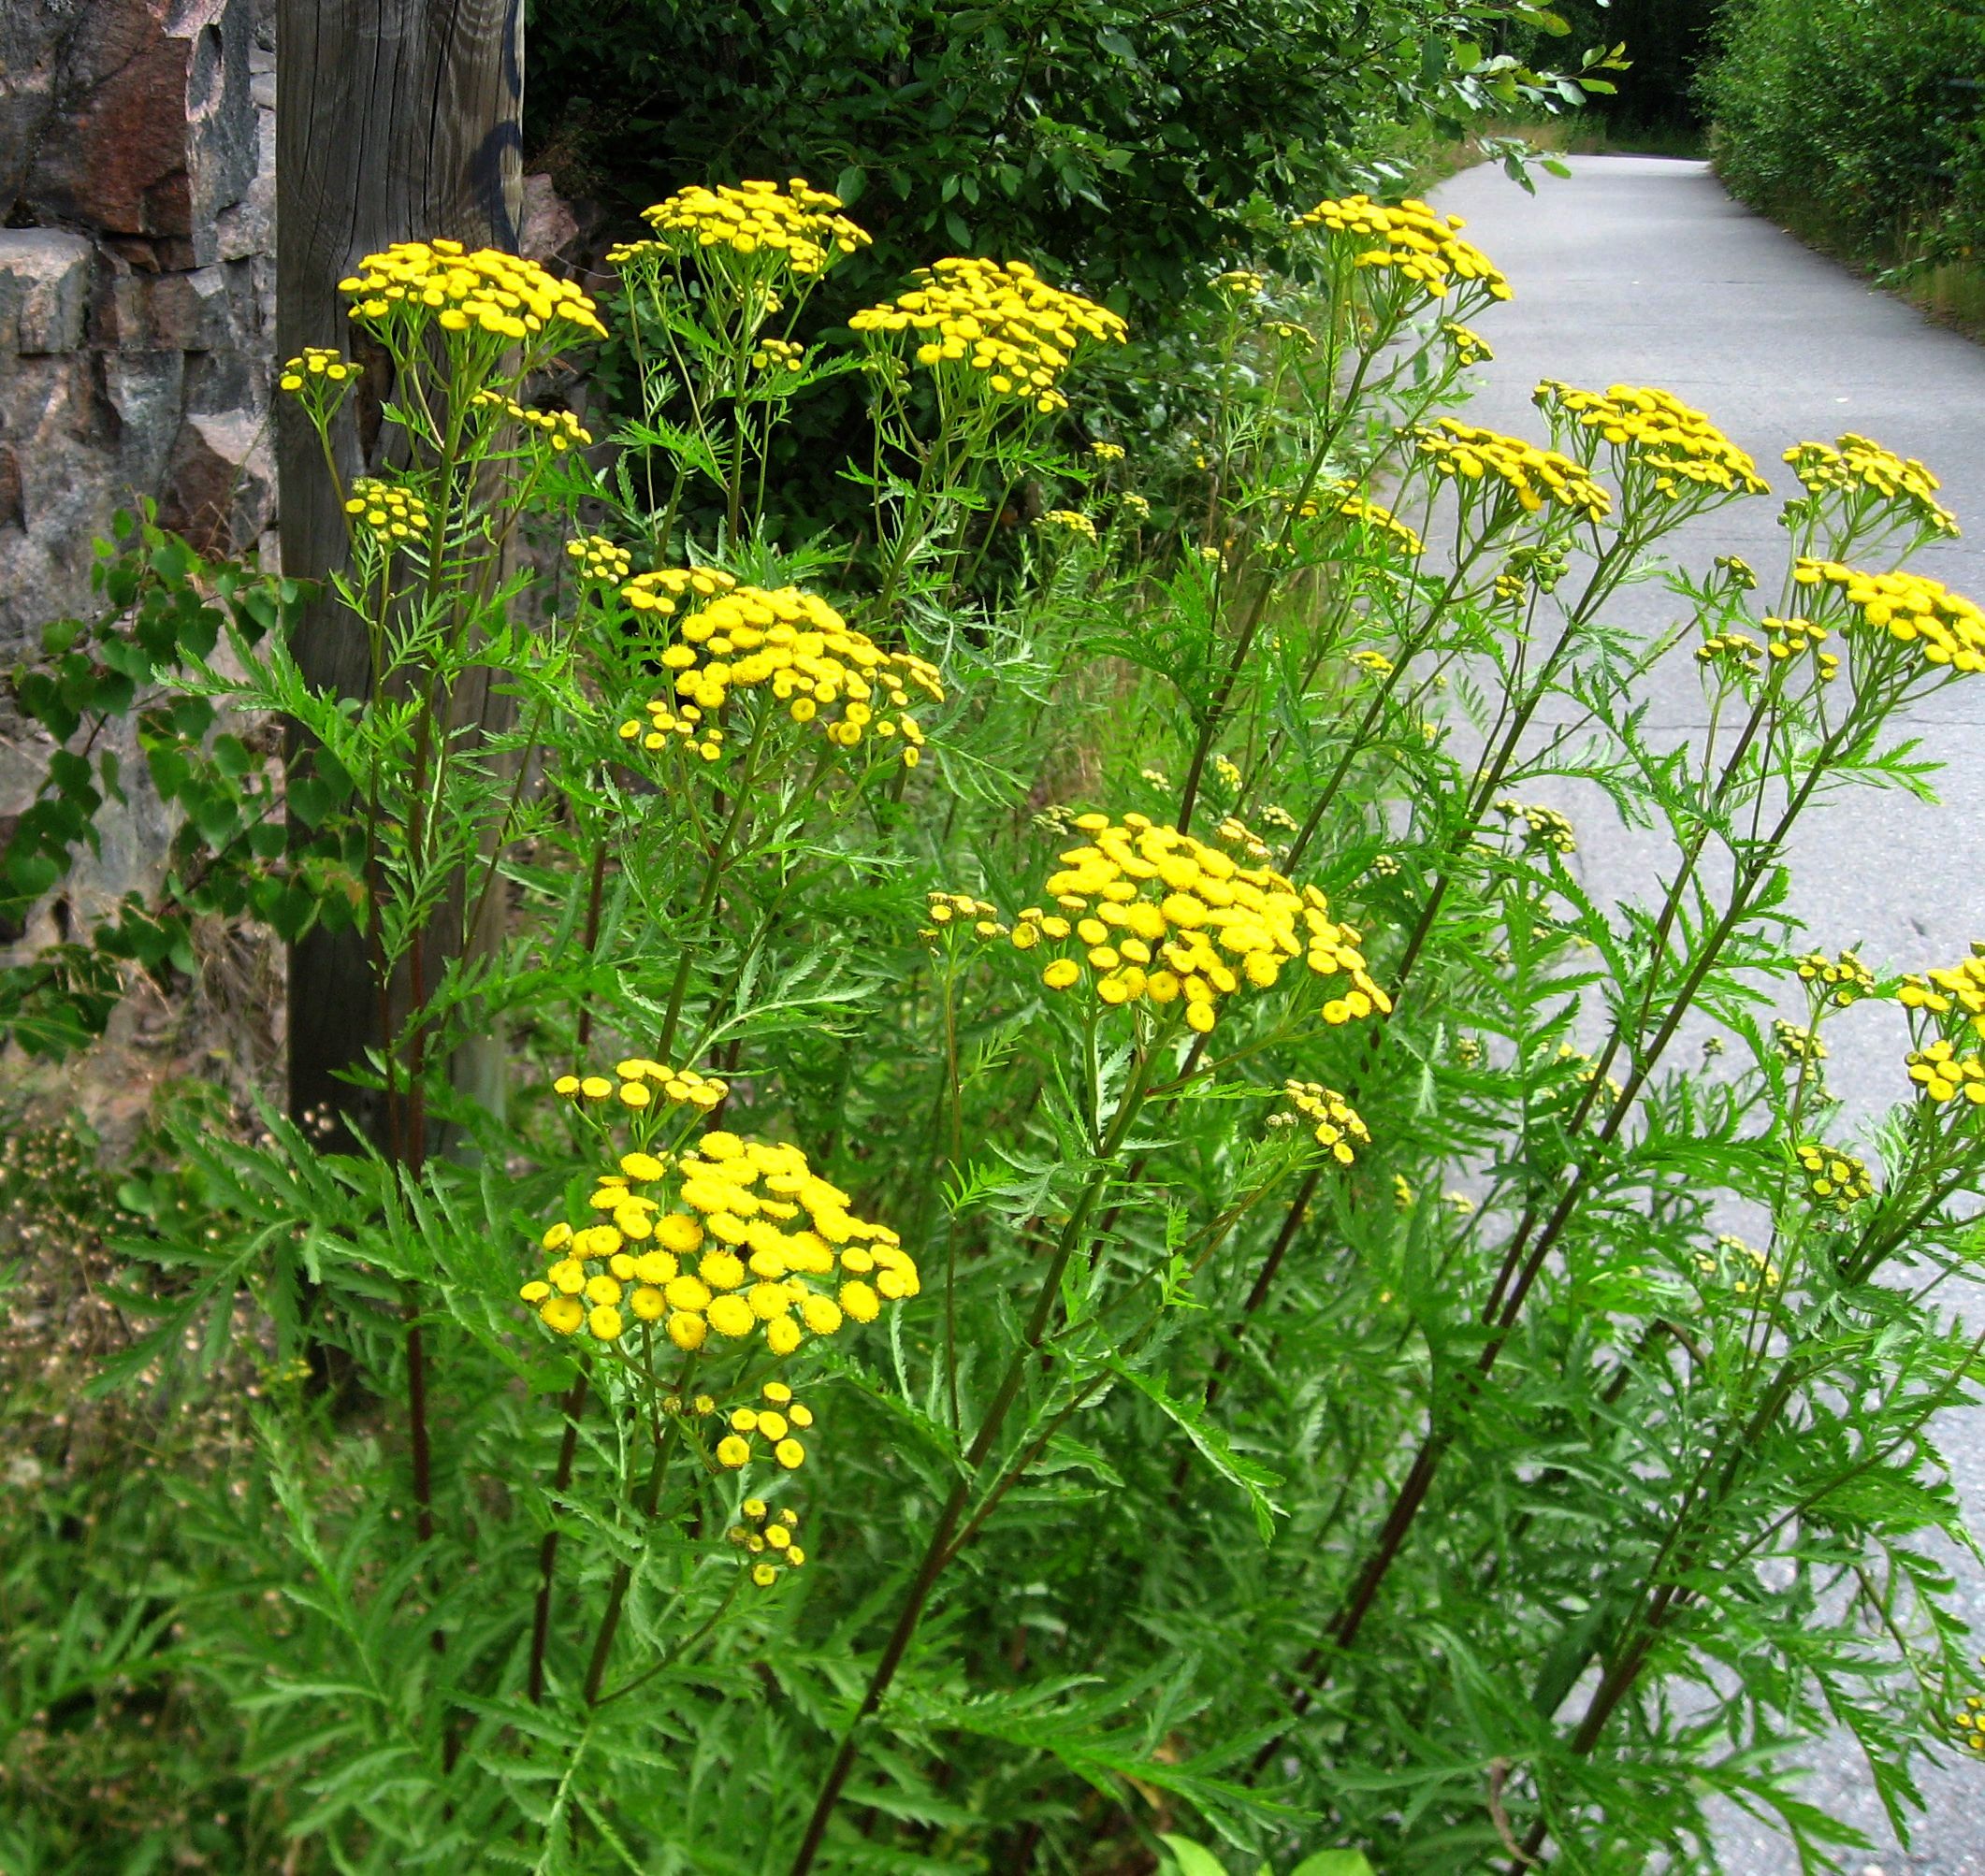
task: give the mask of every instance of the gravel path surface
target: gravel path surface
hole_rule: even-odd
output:
[[[1456,177],[1435,194],[1511,279],[1515,303],[1476,322],[1498,355],[1481,368],[1468,420],[1544,440],[1529,391],[1544,376],[1597,388],[1619,382],[1659,385],[1704,410],[1753,455],[1781,495],[1797,489],[1779,455],[1792,441],[1857,430],[1935,469],[1967,536],[1928,551],[1915,565],[1965,593],[1985,599],[1985,352],[1876,292],[1731,200],[1702,164],[1650,158],[1574,157],[1569,181],[1541,177],[1533,198],[1486,166]],[[1794,905],[1817,948],[1858,944],[1876,967],[1914,968],[1956,960],[1985,929],[1985,677],[1949,689],[1917,714],[1928,753],[1945,761],[1935,807],[1899,793],[1853,794],[1810,816],[1794,842]],[[1898,1847],[1851,1742],[1838,1739],[1814,1750],[1806,1796],[1864,1829],[1874,1849],[1847,1855],[1847,1869],[1874,1876],[1985,1876],[1985,1768],[1970,1763],[1923,1768],[1926,1811],[1906,1851]],[[1862,1005],[1832,1028],[1832,1084],[1859,1118],[1897,1095],[1902,1032],[1892,1010]],[[1784,560],[1775,501],[1759,498],[1710,517],[1676,537],[1676,554],[1700,571],[1718,553],[1743,555],[1775,593]],[[1625,830],[1591,799],[1572,800],[1587,883],[1601,890],[1647,896],[1664,844]],[[1985,1532],[1985,1410],[1949,1417],[1941,1437],[1975,1530]],[[1726,1868],[1739,1876],[1780,1876],[1798,1862],[1774,1834],[1740,1815],[1725,1833]],[[1706,714],[1690,658],[1666,660],[1649,728],[1673,732],[1704,726]],[[1677,603],[1659,584],[1626,592],[1615,615],[1653,630],[1674,620]],[[1950,1556],[1981,1652],[1985,1650],[1985,1575],[1968,1556]],[[1976,1327],[1985,1325],[1985,1286],[1951,1298]]]

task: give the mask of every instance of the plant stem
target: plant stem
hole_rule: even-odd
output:
[[[936,1580],[956,1552],[952,1544],[978,1474],[997,1440],[1033,1360],[1043,1342],[1057,1302],[1062,1277],[1085,1234],[1087,1223],[1108,1179],[1113,1159],[1149,1090],[1161,1047],[1171,1032],[1167,1028],[1151,1039],[1120,1101],[1094,1167],[1044,1272],[1028,1321],[935,1527],[894,1625],[832,1762],[789,1876],[807,1876],[857,1758],[862,1726],[878,1709],[911,1643]]]
[[[632,1560],[624,1560],[616,1566],[587,1669],[582,1697],[587,1708],[599,1706],[601,1689],[623,1611],[633,1570]],[[655,1443],[655,1452],[641,1507],[641,1527],[644,1535],[656,1515],[662,1485],[677,1434],[677,1420],[672,1417]],[[691,1356],[675,1391],[679,1395],[685,1388],[695,1361]]]
[[[543,1703],[543,1673],[559,1535],[555,1525],[540,1541],[539,1585],[535,1601],[532,1638],[528,1676],[528,1696],[533,1705]],[[568,1489],[574,1465],[579,1426],[588,1387],[588,1377],[583,1368],[575,1378],[560,1407],[566,1423],[550,1494],[555,1500]]]

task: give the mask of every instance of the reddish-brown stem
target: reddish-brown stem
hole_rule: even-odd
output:
[[[543,1700],[544,1667],[559,1534],[555,1526],[544,1534],[540,1546],[538,1591],[536,1595],[528,1681],[528,1696],[534,1706]],[[580,1416],[584,1408],[588,1384],[587,1374],[581,1370],[560,1406],[566,1423],[550,1494],[556,1502],[568,1489],[575,1463]]]

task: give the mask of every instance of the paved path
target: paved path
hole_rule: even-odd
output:
[[[1797,489],[1779,455],[1792,441],[1857,430],[1935,469],[1967,536],[1928,551],[1915,565],[1963,592],[1985,599],[1985,350],[1927,323],[1905,304],[1875,292],[1730,199],[1702,164],[1648,158],[1576,158],[1570,180],[1541,178],[1533,198],[1486,166],[1453,178],[1435,196],[1509,276],[1516,299],[1477,322],[1497,357],[1480,369],[1470,421],[1545,440],[1529,393],[1543,376],[1598,388],[1618,381],[1661,386],[1704,410],[1754,455],[1781,495]],[[1985,930],[1985,676],[1949,689],[1919,714],[1930,752],[1949,764],[1935,784],[1947,805],[1933,807],[1899,794],[1852,794],[1809,820],[1796,846],[1794,909],[1808,922],[1810,944],[1832,950],[1859,941],[1870,961],[1904,969],[1957,959]],[[1924,1770],[1927,1810],[1910,1852],[1898,1850],[1852,1745],[1831,1740],[1813,1752],[1811,1797],[1860,1825],[1878,1848],[1846,1863],[1891,1876],[1985,1876],[1985,1774],[1975,1764]],[[1839,1018],[1829,1068],[1852,1114],[1866,1116],[1895,1096],[1902,1033],[1892,1010],[1865,1005]],[[1761,498],[1729,509],[1678,537],[1678,554],[1699,570],[1718,552],[1744,555],[1774,591],[1784,553],[1775,501]],[[1595,887],[1645,895],[1661,846],[1625,830],[1587,799],[1575,802],[1583,865]],[[1975,1529],[1985,1534],[1985,1409],[1947,1420],[1942,1436]],[[1735,1876],[1780,1876],[1797,1862],[1771,1834],[1738,1817],[1726,1834],[1726,1868]],[[1673,657],[1659,687],[1652,722],[1673,733],[1705,722],[1691,659]],[[1658,584],[1629,589],[1616,615],[1651,628],[1674,619],[1677,602]],[[1981,1652],[1985,1650],[1985,1577],[1968,1558],[1952,1557]],[[1985,1324],[1985,1286],[1958,1300],[1974,1324]]]

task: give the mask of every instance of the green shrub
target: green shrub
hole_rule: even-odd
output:
[[[602,474],[572,416],[523,404],[529,369],[601,335],[599,310],[529,264],[405,243],[350,282],[358,326],[393,362],[397,469],[352,490],[336,601],[372,660],[364,700],[314,688],[259,614],[168,607],[189,642],[148,652],[147,680],[224,710],[290,717],[349,782],[317,801],[323,868],[363,931],[383,1034],[343,1101],[384,1110],[375,1141],[182,1112],[167,1128],[176,1182],[124,1191],[119,1304],[134,1332],[92,1362],[98,1392],[225,1397],[230,1350],[257,1349],[252,1451],[126,1483],[169,1575],[92,1575],[80,1638],[61,1619],[65,1531],[33,1531],[0,1694],[26,1710],[102,1636],[198,1689],[238,1868],[356,1873],[427,1868],[733,1876],[1149,1869],[1431,1876],[1550,1856],[1566,1872],[1715,1868],[1712,1799],[1778,1819],[1810,1862],[1853,1836],[1791,1791],[1789,1746],[1843,1724],[1905,1820],[1912,1762],[1978,1712],[1957,1592],[1922,1538],[1962,1532],[1934,1427],[1978,1393],[1978,1348],[1940,1310],[1985,1250],[1985,956],[1862,960],[1787,912],[1792,834],[1859,788],[1927,786],[1911,713],[1985,676],[1985,612],[1902,564],[1953,527],[1922,470],[1860,439],[1799,445],[1771,584],[1730,556],[1669,576],[1683,625],[1647,639],[1619,625],[1618,594],[1765,483],[1710,418],[1657,391],[1539,386],[1538,440],[1481,430],[1452,413],[1509,283],[1431,210],[1331,201],[1280,233],[1305,267],[1212,274],[1190,426],[1162,483],[1124,443],[1058,449],[1055,426],[1123,335],[1115,316],[1021,269],[952,259],[812,348],[792,336],[825,254],[861,249],[824,200],[687,195],[615,261],[638,403]],[[862,390],[862,535],[782,553],[773,440],[793,408],[834,379]],[[1578,815],[1613,811],[1666,838],[1620,903],[1595,902],[1574,869]],[[1879,1050],[1895,1104],[1855,1133],[1825,1071],[1848,1047]],[[317,353],[278,380],[326,434],[353,419],[347,367]],[[48,1872],[142,1867],[138,1846],[77,1833],[7,1857]],[[1653,671],[1674,657],[1701,678],[1703,737],[1653,720]],[[502,555],[525,518],[567,541],[528,610]],[[244,798],[201,785],[177,802],[236,851]],[[453,1064],[494,1040],[513,1067],[508,1100],[476,1099]],[[516,697],[514,729],[471,729],[454,702],[498,683]],[[1012,512],[1012,553],[988,576],[987,530]]]
[[[1965,255],[1985,237],[1985,10],[1924,0],[1727,0],[1717,29],[1717,51],[1702,78],[1702,92],[1714,123],[1717,169],[1739,197],[1834,241],[1855,259],[1875,263]]]

